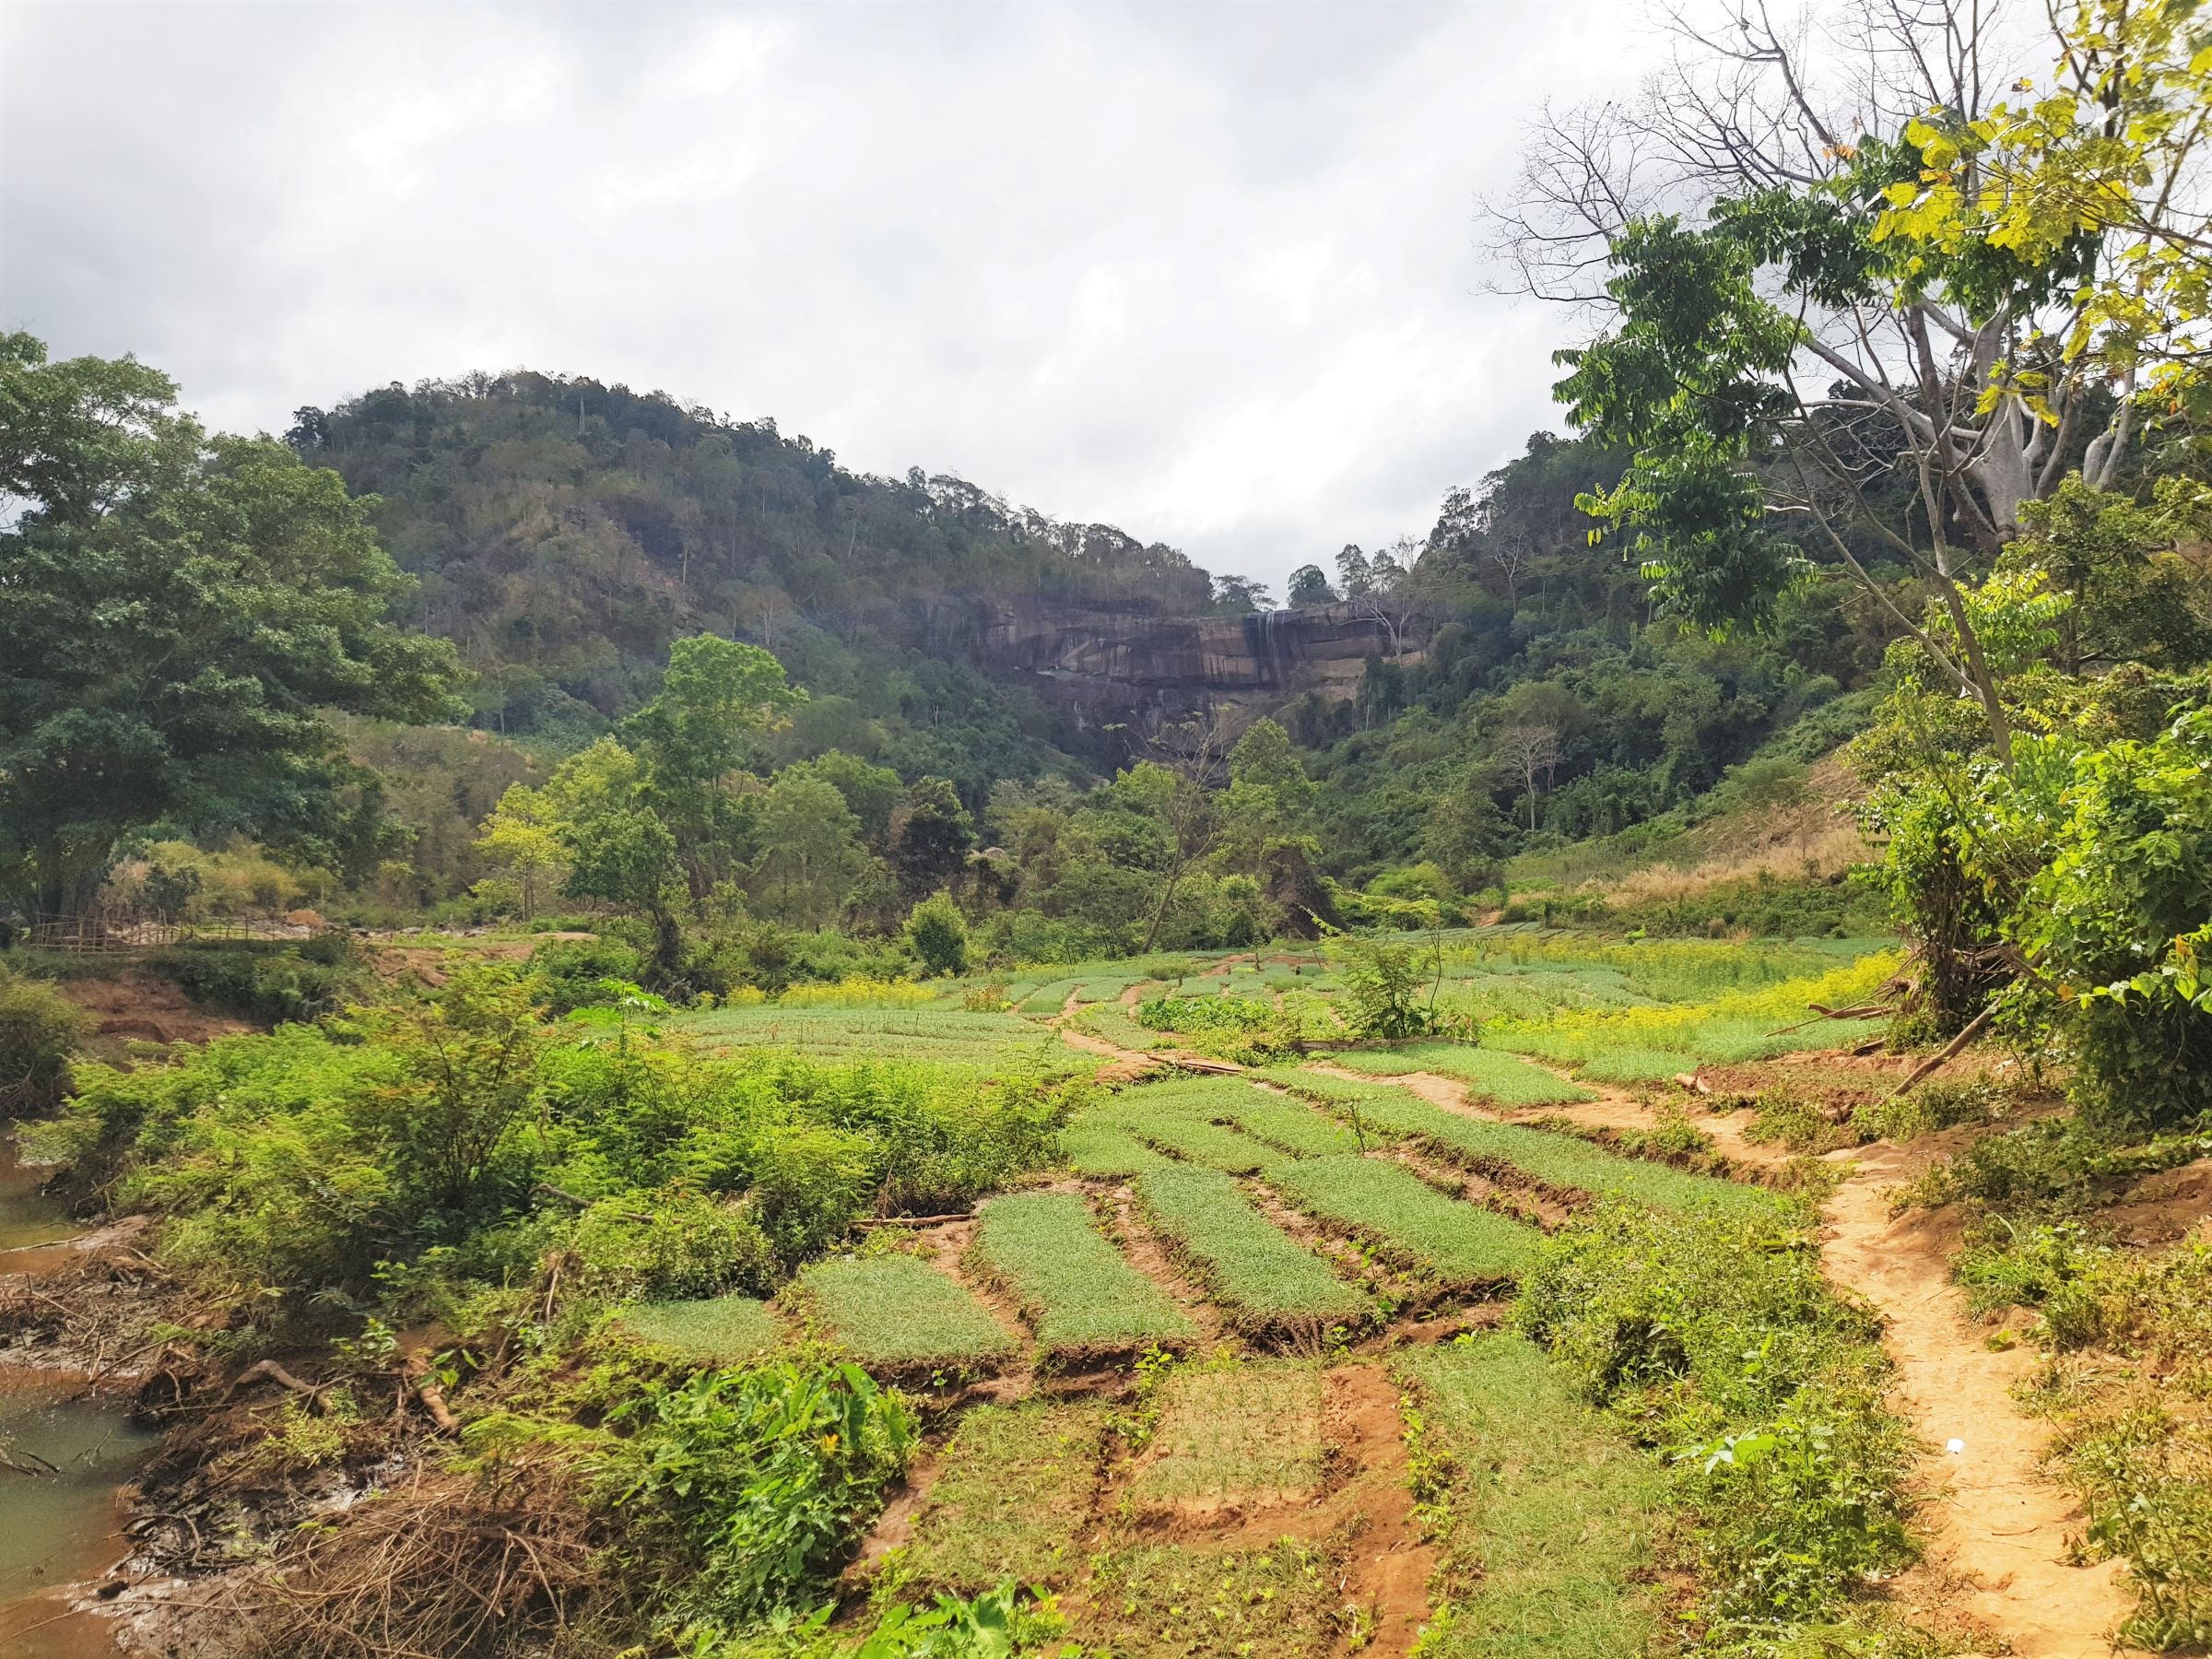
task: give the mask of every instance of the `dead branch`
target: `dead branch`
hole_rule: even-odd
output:
[[[240,1389],[253,1382],[265,1379],[275,1382],[288,1391],[312,1399],[319,1395],[320,1387],[304,1382],[274,1359],[264,1359],[241,1372],[226,1389],[224,1398],[228,1399]]]
[[[1953,1059],[1982,1033],[1994,1018],[1996,1010],[1994,1003],[1983,1009],[1940,1053],[1924,1062],[1902,1081],[1888,1099],[1895,1100]]]

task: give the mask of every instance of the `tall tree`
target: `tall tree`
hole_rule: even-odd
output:
[[[22,506],[0,539],[0,880],[39,912],[74,912],[93,899],[126,837],[159,823],[298,841],[310,856],[326,853],[337,810],[333,786],[349,774],[328,710],[429,721],[459,712],[450,695],[460,676],[451,645],[402,631],[388,617],[411,584],[382,549],[369,522],[373,501],[349,497],[340,477],[269,441],[209,436],[174,406],[174,384],[139,363],[86,358],[53,364],[38,340],[20,333],[0,338],[0,483]]]

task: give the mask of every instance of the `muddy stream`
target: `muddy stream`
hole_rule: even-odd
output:
[[[129,1551],[123,1535],[124,1489],[159,1437],[130,1423],[124,1399],[89,1397],[81,1375],[25,1363],[0,1348],[0,1653],[10,1659],[88,1659],[115,1653],[112,1621],[71,1606]],[[0,1135],[0,1277],[44,1271],[56,1264],[72,1238],[87,1230],[40,1189],[45,1171],[19,1163],[14,1137]]]

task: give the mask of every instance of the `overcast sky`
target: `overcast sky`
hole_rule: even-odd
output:
[[[1206,566],[1277,582],[1297,563],[1427,529],[1442,491],[1499,464],[1555,417],[1547,391],[1570,318],[1485,294],[1473,206],[1511,181],[1521,124],[1545,95],[1568,101],[1633,74],[1636,0],[1471,0],[1462,5],[677,6],[10,4],[0,8],[0,324],[41,334],[59,355],[135,353],[179,378],[186,403],[223,428],[281,431],[300,404],[326,405],[385,382],[523,366],[660,388],[741,418],[769,415],[870,472],[955,472],[1018,503],[1175,543]]]

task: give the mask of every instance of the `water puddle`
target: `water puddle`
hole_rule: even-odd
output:
[[[40,1190],[52,1171],[51,1166],[23,1164],[15,1135],[0,1134],[0,1253],[61,1241],[85,1231],[83,1226],[72,1218],[62,1200],[45,1195]],[[0,1253],[0,1272],[26,1271],[25,1264]]]
[[[13,1659],[66,1659],[112,1650],[105,1620],[68,1615],[65,1602],[45,1593],[103,1571],[125,1554],[119,1492],[159,1441],[159,1433],[131,1425],[120,1401],[81,1398],[82,1382],[70,1377],[0,1370],[0,1649]]]
[[[86,1397],[78,1376],[0,1366],[0,1653],[11,1659],[84,1659],[114,1653],[112,1625],[102,1617],[73,1613],[58,1588],[101,1572],[126,1554],[120,1492],[159,1440],[158,1433],[132,1426],[122,1400]],[[0,1135],[0,1275],[41,1273],[67,1260],[67,1241],[88,1230],[59,1200],[41,1193],[49,1169],[21,1162],[14,1135]]]

